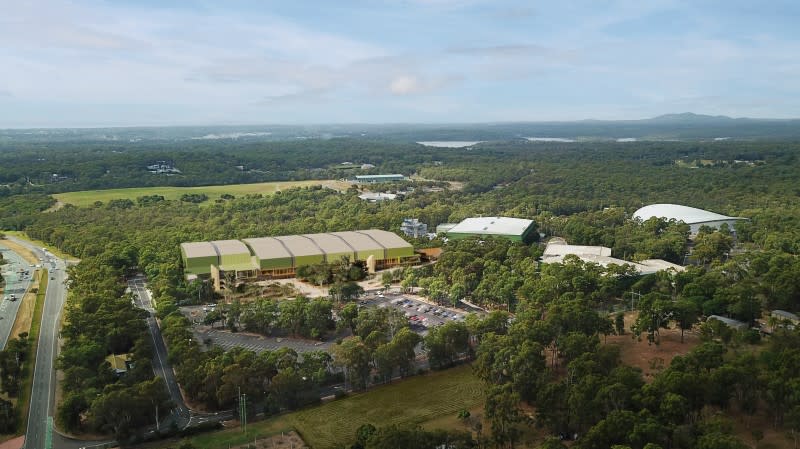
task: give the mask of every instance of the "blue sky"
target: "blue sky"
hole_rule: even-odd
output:
[[[40,0],[29,2],[0,0],[0,127],[37,127],[304,123],[475,122],[645,118],[667,113],[685,112],[771,118],[800,118],[800,2],[629,0],[535,2],[491,0],[338,0],[334,1]]]

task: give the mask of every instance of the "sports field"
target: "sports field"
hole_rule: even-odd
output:
[[[223,194],[228,194],[236,196],[243,196],[249,194],[271,194],[281,190],[285,190],[294,187],[300,187],[320,185],[339,190],[348,189],[349,183],[333,180],[311,180],[307,181],[296,181],[243,184],[189,187],[154,187],[96,190],[61,193],[52,195],[61,204],[69,204],[81,207],[92,205],[96,201],[106,202],[116,199],[129,199],[135,201],[137,197],[152,195],[162,195],[168,200],[179,200],[183,194],[206,194],[210,200],[202,204],[211,204]]]
[[[444,416],[455,415],[463,408],[470,409],[483,402],[483,386],[472,373],[471,366],[462,366],[452,369],[413,377],[394,384],[376,388],[370,391],[264,421],[249,424],[246,435],[238,428],[191,437],[192,444],[199,449],[215,449],[238,445],[290,429],[294,428],[313,449],[327,449],[354,441],[357,427],[368,422],[378,427],[390,425],[409,425],[422,424]]]

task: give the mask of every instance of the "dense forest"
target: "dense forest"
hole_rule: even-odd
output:
[[[718,314],[754,324],[773,308],[800,310],[800,201],[798,143],[774,141],[744,142],[531,143],[519,141],[487,143],[467,149],[439,149],[380,141],[331,139],[296,142],[259,142],[171,145],[64,144],[50,150],[38,142],[0,151],[0,182],[9,183],[0,202],[0,229],[20,229],[83,260],[70,271],[71,282],[60,367],[65,373],[64,398],[58,408],[58,424],[66,429],[106,432],[125,437],[156,418],[143,410],[168,409],[163,385],[153,378],[142,312],[133,307],[121,281],[125,274],[138,269],[148,276],[176,372],[189,398],[213,409],[229,407],[239,387],[269,414],[315,402],[317,390],[341,373],[355,390],[397,375],[413,375],[410,360],[420,339],[390,314],[359,311],[352,302],[298,299],[279,303],[267,298],[225,310],[232,326],[257,332],[277,331],[310,337],[337,329],[350,333],[328,353],[300,357],[292,351],[266,352],[208,350],[192,340],[187,321],[176,307],[196,300],[200,286],[183,281],[178,244],[189,241],[377,228],[396,231],[404,217],[416,217],[430,226],[478,215],[501,215],[534,219],[544,236],[561,236],[573,244],[608,245],[616,257],[631,260],[656,257],[682,263],[688,251],[694,264],[684,272],[639,277],[624,267],[605,267],[569,258],[561,264],[539,265],[542,248],[492,238],[449,241],[436,265],[398,271],[395,280],[404,288],[417,288],[436,301],[455,303],[465,298],[495,312],[438,328],[421,341],[434,370],[469,360],[486,388],[485,416],[492,426],[480,436],[454,435],[462,447],[512,447],[526,428],[539,428],[552,437],[540,447],[563,447],[558,438],[577,438],[574,448],[741,448],[746,444],[731,434],[728,412],[769,415],[772,425],[796,438],[800,429],[799,331],[784,330],[763,342],[757,332],[734,333],[702,318]],[[47,193],[88,188],[151,185],[188,185],[332,177],[340,161],[372,162],[375,172],[417,173],[427,179],[464,182],[464,188],[435,192],[416,190],[400,201],[366,203],[352,189],[342,193],[320,188],[291,189],[269,196],[248,196],[211,204],[180,201],[127,201],[43,212],[53,204]],[[621,363],[620,353],[602,343],[604,335],[625,334],[657,344],[665,326],[697,332],[704,342],[646,382],[640,370]],[[733,229],[704,230],[689,244],[685,224],[653,219],[643,223],[630,220],[634,209],[655,202],[678,203],[747,218]],[[421,429],[374,428],[356,438],[355,447],[384,448],[425,437]],[[137,368],[130,376],[116,378],[102,358],[121,351],[133,353]],[[626,327],[616,315],[630,290],[639,292],[637,321]],[[146,173],[146,164],[169,159],[183,174],[170,177]],[[46,183],[52,169],[67,175],[67,180]],[[241,171],[237,164],[260,170]],[[448,437],[437,433],[430,441]]]

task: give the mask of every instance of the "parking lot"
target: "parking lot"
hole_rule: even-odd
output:
[[[180,308],[182,313],[193,323],[192,330],[197,341],[217,345],[226,350],[241,347],[259,353],[266,351],[272,351],[286,347],[293,349],[299,354],[306,352],[323,350],[328,352],[335,341],[335,336],[323,341],[281,336],[267,336],[244,332],[231,332],[219,322],[213,327],[202,323],[208,313],[216,308],[212,304],[200,306],[185,306]],[[359,307],[376,307],[381,308],[390,307],[401,311],[408,318],[411,329],[422,336],[426,335],[431,327],[439,326],[449,321],[465,320],[466,312],[451,308],[436,306],[415,297],[404,295],[384,295],[377,293],[365,295],[359,302]],[[421,344],[417,349],[418,354],[422,352]]]
[[[360,301],[360,305],[367,307],[391,307],[402,311],[409,320],[411,329],[423,336],[427,334],[429,328],[442,325],[446,322],[464,320],[466,313],[456,309],[433,305],[420,299],[404,295],[379,295],[369,296]]]
[[[191,306],[181,307],[181,312],[193,322],[192,330],[195,338],[202,343],[209,341],[213,344],[219,346],[225,350],[240,347],[259,353],[266,351],[272,351],[286,347],[293,349],[299,354],[314,351],[327,351],[334,342],[330,341],[322,342],[308,339],[285,337],[266,336],[252,333],[242,332],[233,333],[223,327],[220,321],[215,327],[202,324],[206,314],[215,308],[210,305],[203,306]]]

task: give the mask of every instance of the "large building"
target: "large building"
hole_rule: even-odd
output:
[[[558,238],[554,238],[547,244],[542,257],[542,263],[563,263],[565,258],[570,255],[577,256],[581,261],[595,263],[607,268],[611,264],[620,265],[630,265],[639,274],[644,275],[653,274],[659,271],[671,270],[675,272],[680,272],[685,271],[685,268],[679,265],[659,259],[649,259],[636,262],[625,261],[611,256],[611,248],[600,246],[591,246],[569,245],[562,239]]]
[[[190,278],[200,276],[210,276],[217,290],[224,288],[226,278],[225,273],[234,273],[237,279],[273,279],[294,277],[298,266],[335,262],[346,256],[351,261],[364,261],[370,272],[394,266],[414,263],[419,259],[410,244],[394,233],[375,229],[369,230],[297,235],[203,242],[189,242],[180,244],[185,276]]]
[[[638,209],[634,214],[634,218],[644,221],[654,217],[680,221],[690,225],[690,235],[696,235],[702,226],[706,226],[718,229],[724,222],[733,230],[736,221],[747,219],[739,217],[731,217],[704,210],[691,207],[673,204],[653,204]]]
[[[446,231],[447,237],[456,240],[474,236],[498,236],[507,238],[513,241],[520,241],[526,243],[534,242],[538,237],[536,227],[533,221],[525,219],[504,217],[475,217],[468,218]]]
[[[397,182],[406,180],[405,176],[401,174],[382,174],[380,175],[359,175],[355,176],[355,181],[359,183],[374,183]]]

